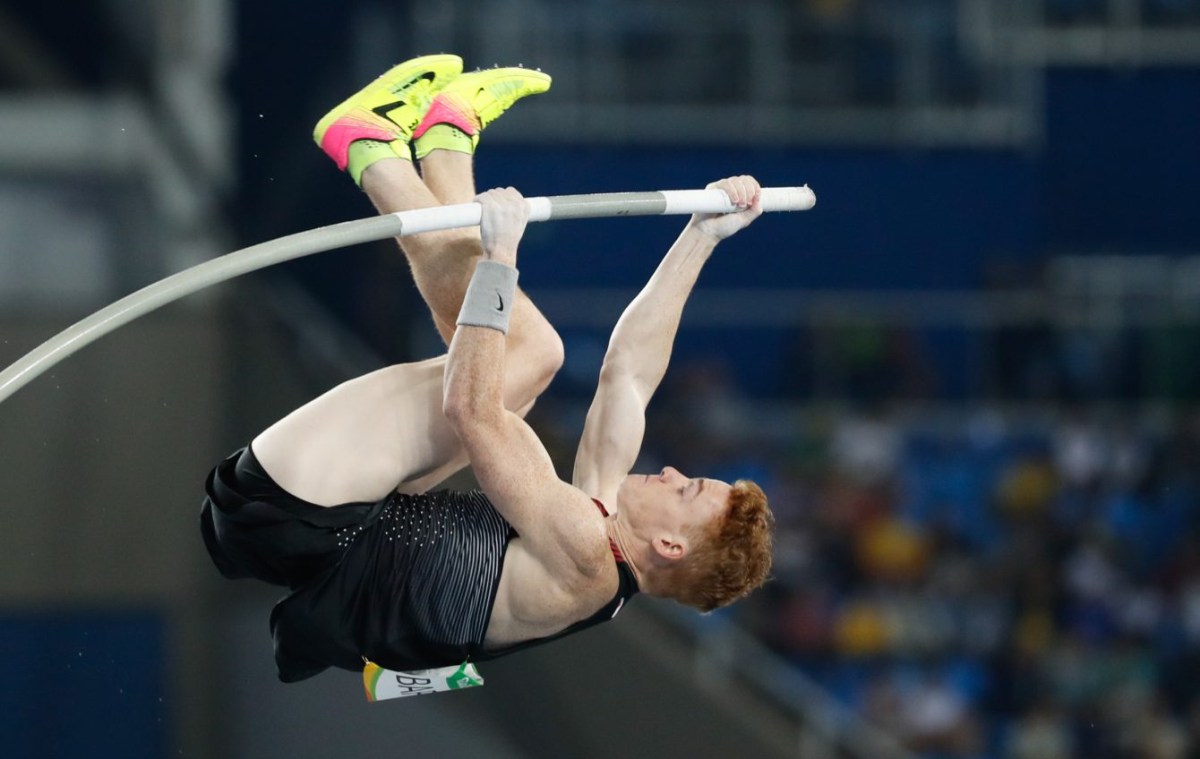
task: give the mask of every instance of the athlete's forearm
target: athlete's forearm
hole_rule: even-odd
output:
[[[689,223],[671,247],[647,283],[622,314],[612,334],[605,360],[605,371],[627,376],[635,383],[646,402],[657,387],[665,373],[684,307],[701,270],[715,248],[717,240]]]
[[[443,410],[449,422],[461,436],[463,429],[498,424],[504,411],[503,400],[503,385],[505,354],[505,334],[490,328],[460,325],[455,332],[450,345],[444,377]]]
[[[505,342],[516,301],[517,272],[515,268],[517,249],[528,218],[528,206],[514,188],[487,191],[478,196],[481,209],[480,230],[483,258],[476,263],[457,318],[457,328],[451,340],[444,379],[443,410],[461,440],[471,449],[468,433],[473,430],[499,427],[504,417]]]
[[[488,258],[477,263],[463,300],[448,355],[443,390],[443,411],[463,442],[467,442],[463,429],[499,424],[504,412],[504,384],[507,335],[515,299],[517,272],[509,262],[515,262],[515,242],[513,246],[500,249],[504,262],[492,259],[490,250],[484,249]]]

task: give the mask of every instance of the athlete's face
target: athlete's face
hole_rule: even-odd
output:
[[[618,495],[620,507],[628,510],[629,521],[635,529],[644,529],[685,535],[699,530],[723,513],[727,507],[731,486],[719,480],[704,478],[689,478],[672,467],[666,467],[657,474],[629,474],[623,483]]]

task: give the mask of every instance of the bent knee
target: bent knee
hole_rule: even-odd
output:
[[[548,326],[547,333],[544,362],[548,370],[549,375],[553,377],[561,368],[564,362],[565,356],[565,351],[563,342],[557,331],[552,327]]]
[[[548,323],[544,322],[544,328],[537,334],[532,358],[538,379],[539,393],[549,385],[563,365],[565,355],[563,341],[555,329]]]
[[[506,369],[506,407],[512,410],[527,409],[550,384],[563,364],[564,358],[563,343],[557,332],[544,321],[537,329],[532,329],[523,333],[519,344],[510,346]]]

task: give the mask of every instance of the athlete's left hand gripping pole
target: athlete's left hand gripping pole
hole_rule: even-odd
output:
[[[126,296],[64,330],[0,372],[0,402],[63,359],[102,336],[159,307],[204,288],[267,266],[325,251],[392,237],[436,230],[479,225],[481,208],[477,202],[400,212],[346,222],[290,235],[248,247],[181,271]],[[529,198],[531,221],[601,217],[730,212],[736,210],[721,190],[689,190],[538,197]],[[815,203],[815,195],[806,187],[762,188],[763,211],[786,211],[809,210]]]

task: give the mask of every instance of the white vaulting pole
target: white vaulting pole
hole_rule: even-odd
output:
[[[321,252],[372,241],[432,231],[479,225],[481,206],[474,202],[408,211],[340,223],[271,240],[221,256],[165,278],[124,297],[57,334],[0,373],[0,403],[55,364],[109,332],[168,303],[215,284],[275,264]],[[684,190],[574,195],[528,198],[530,221],[627,216],[731,212],[735,210],[722,190]],[[809,210],[815,205],[815,194],[806,186],[762,189],[762,205],[764,212]]]

